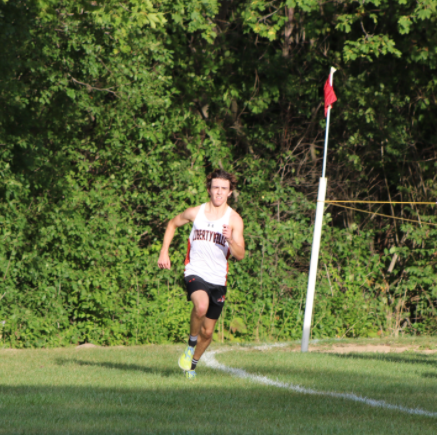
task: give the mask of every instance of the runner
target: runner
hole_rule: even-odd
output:
[[[219,168],[207,176],[207,189],[210,197],[210,201],[197,207],[189,208],[169,221],[165,234],[163,244],[158,261],[159,269],[170,269],[169,247],[177,228],[190,222],[194,223],[190,234],[185,262],[184,279],[188,294],[187,299],[193,302],[190,324],[190,335],[187,348],[178,361],[180,368],[184,370],[186,378],[193,379],[196,375],[195,369],[200,358],[211,342],[216,323],[222,311],[225,302],[228,267],[227,259],[231,253],[236,260],[243,260],[245,253],[245,245],[243,235],[243,222],[239,214],[227,205],[227,200],[236,186],[237,181],[235,176]]]

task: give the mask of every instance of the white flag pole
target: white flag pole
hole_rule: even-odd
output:
[[[326,194],[327,182],[327,178],[325,178],[326,164],[328,144],[328,140],[331,106],[328,106],[327,117],[323,165],[322,178],[320,178],[317,202],[315,223],[312,248],[307,292],[303,330],[301,349],[302,352],[307,352],[308,348],[311,328],[313,306],[319,253],[323,220],[324,204]],[[331,66],[330,75],[330,84],[333,85],[333,75],[336,70]]]

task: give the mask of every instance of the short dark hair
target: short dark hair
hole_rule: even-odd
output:
[[[207,185],[207,189],[211,189],[211,184],[213,179],[221,179],[228,180],[230,183],[230,190],[233,191],[236,189],[237,184],[237,180],[236,176],[228,172],[227,172],[222,169],[215,169],[214,171],[207,176],[206,185]]]

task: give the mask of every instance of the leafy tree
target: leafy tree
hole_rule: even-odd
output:
[[[2,61],[0,65],[0,163],[0,260],[2,341],[16,347],[62,345],[89,340],[104,344],[162,342],[185,339],[188,312],[181,280],[188,227],[177,232],[171,256],[174,270],[160,273],[155,267],[167,219],[188,206],[207,200],[204,177],[214,167],[221,166],[236,173],[240,182],[231,204],[245,219],[248,254],[244,262],[230,264],[230,298],[216,338],[223,340],[300,337],[305,298],[314,205],[321,166],[325,122],[321,90],[331,64],[339,70],[334,79],[339,102],[334,106],[328,161],[328,198],[359,200],[430,201],[435,199],[435,127],[436,1],[381,0],[372,2],[260,1],[118,1],[26,0],[0,2]],[[410,224],[329,205],[326,216],[313,333],[316,337],[435,331],[436,278],[435,267],[435,229],[431,226]],[[432,207],[382,204],[367,210],[409,219],[434,222]]]

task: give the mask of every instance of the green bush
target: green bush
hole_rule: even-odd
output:
[[[227,2],[182,0],[157,2],[52,0],[0,2],[0,93],[0,321],[3,346],[19,347],[61,346],[89,341],[105,345],[174,342],[186,339],[190,308],[185,299],[182,278],[188,228],[179,229],[171,249],[172,271],[160,271],[156,265],[167,220],[189,206],[207,201],[205,175],[219,165],[236,173],[240,181],[231,204],[244,218],[247,253],[244,262],[230,262],[229,298],[215,338],[223,341],[300,338],[302,328],[315,206],[325,125],[321,91],[331,64],[339,69],[335,79],[339,100],[334,107],[328,162],[328,198],[411,201],[427,201],[436,197],[435,174],[435,68],[435,0],[425,9],[422,3],[381,1],[376,12],[371,4],[295,2]],[[313,338],[432,332],[436,331],[435,227],[395,221],[329,205],[325,218],[312,334]],[[435,220],[432,207],[373,205],[372,211],[425,222]]]

